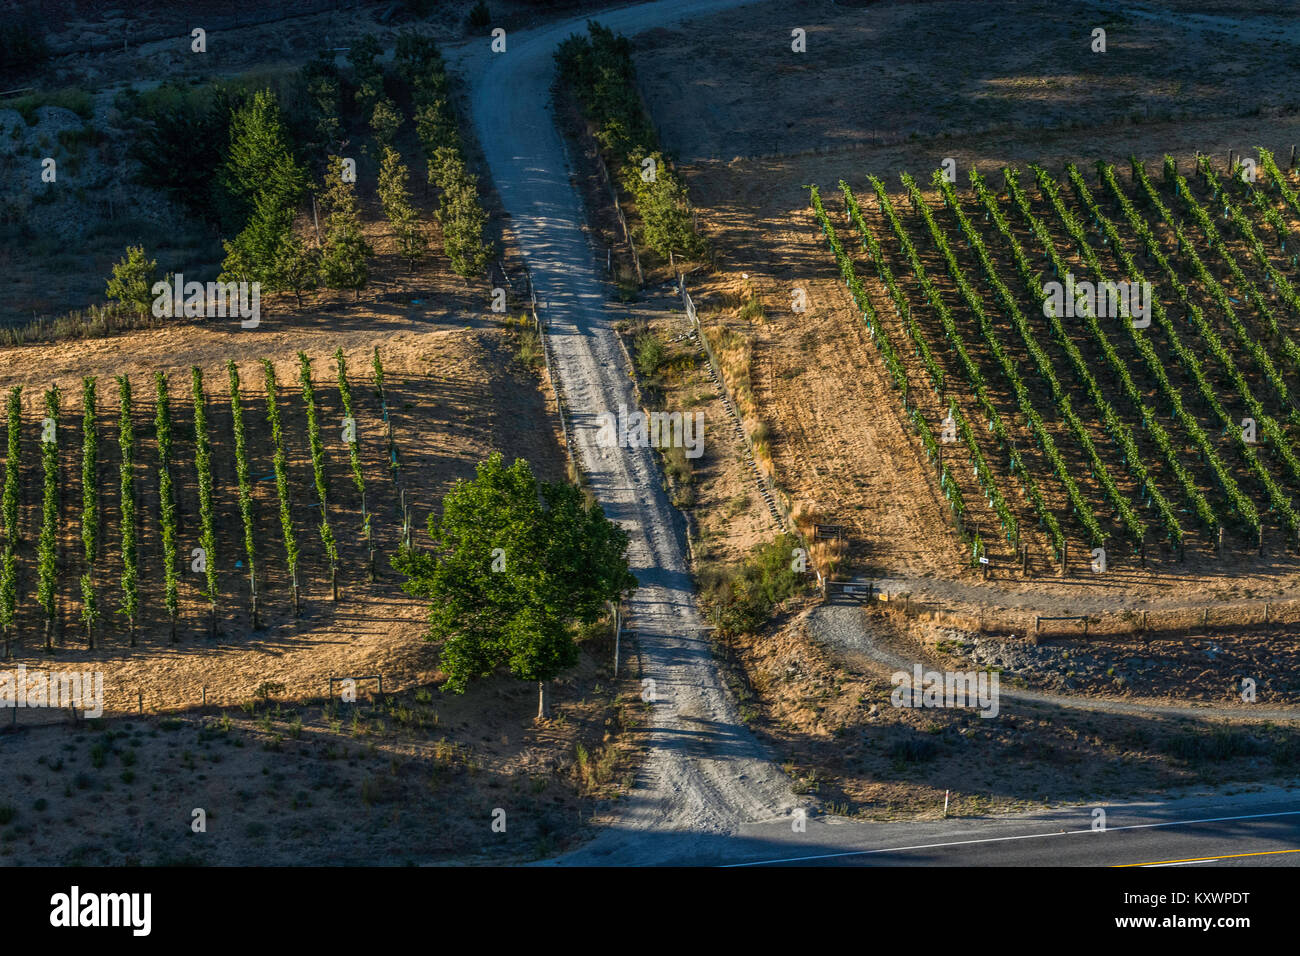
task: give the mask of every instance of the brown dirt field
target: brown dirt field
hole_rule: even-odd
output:
[[[946,793],[951,791],[950,815],[959,816],[1032,810],[1069,803],[1158,795],[1165,799],[1198,788],[1295,780],[1300,741],[1294,731],[1232,722],[1071,711],[1048,705],[1002,700],[997,720],[985,720],[967,709],[902,709],[891,704],[892,684],[880,666],[829,650],[809,637],[803,613],[796,607],[773,633],[732,643],[735,664],[728,677],[756,731],[787,757],[785,768],[798,792],[814,794],[829,812],[873,820],[941,817]],[[941,671],[956,658],[935,653],[933,636],[924,644],[881,623],[872,625],[875,640]],[[1227,682],[1230,664],[1205,677],[1204,687]],[[1089,650],[1070,647],[1072,656],[1090,660]],[[946,634],[949,646],[971,636]],[[1169,670],[1186,675],[1190,668],[1171,666]],[[1142,668],[1143,659],[1128,663],[1129,668]],[[1222,688],[1206,696],[1222,700]]]
[[[808,153],[935,137],[960,138],[1004,128],[1030,141],[1042,131],[1073,128],[1076,138],[1099,141],[1110,122],[1237,117],[1248,109],[1295,108],[1293,65],[1274,38],[1244,24],[1228,43],[1223,34],[1192,28],[1182,16],[1205,5],[1177,2],[1136,5],[1168,16],[1160,20],[1100,7],[1075,7],[1068,14],[1049,0],[1025,2],[885,2],[855,5],[802,1],[750,5],[643,34],[635,42],[639,82],[664,142],[686,162]],[[1091,29],[1107,28],[1107,52],[1091,53]],[[806,30],[807,53],[792,53],[792,29]],[[1239,18],[1272,10],[1233,7],[1216,11]]]
[[[611,638],[599,632],[585,640],[582,664],[554,684],[554,718],[535,724],[536,687],[503,677],[479,683],[463,697],[439,694],[436,646],[425,642],[422,603],[405,595],[387,561],[400,539],[398,486],[389,475],[384,428],[368,360],[375,345],[381,349],[389,408],[418,546],[427,517],[449,486],[494,451],[529,459],[541,478],[559,480],[566,471],[553,395],[517,357],[517,332],[419,272],[406,290],[361,299],[330,297],[301,312],[279,302],[255,332],[218,321],[130,333],[107,340],[29,346],[4,352],[0,387],[25,386],[23,539],[33,542],[39,522],[38,406],[45,386],[63,389],[61,621],[55,655],[44,654],[34,593],[34,548],[24,548],[23,639],[7,668],[102,671],[108,718],[73,728],[49,710],[18,710],[18,732],[0,734],[8,765],[27,767],[0,790],[0,804],[18,811],[0,835],[0,857],[8,863],[287,865],[519,862],[559,852],[588,834],[589,821],[627,786],[636,759],[625,731],[636,724],[636,685],[610,683]],[[186,560],[181,578],[181,641],[170,644],[162,593],[152,371],[170,372],[181,554],[187,554],[198,525],[188,364],[204,369],[213,457],[221,596],[220,637],[207,640],[207,606]],[[80,377],[98,374],[104,548],[98,566],[99,601],[107,619],[89,653],[75,616],[79,607]],[[143,620],[137,648],[130,648],[118,603],[117,400],[112,373],[131,375],[134,384]],[[246,574],[233,566],[243,555],[224,360],[239,366],[254,487],[263,630],[249,629]],[[261,357],[272,358],[277,371],[304,592],[302,618],[294,622],[280,534],[265,414]],[[315,496],[295,354],[310,355],[331,491],[331,520],[341,551],[340,601],[331,602],[328,565],[311,516]],[[378,581],[367,584],[359,505],[339,427],[343,415],[331,355],[340,346],[347,358],[378,557]],[[324,700],[330,676],[382,674],[385,699],[331,713]],[[194,806],[210,812],[206,835],[188,829]],[[507,833],[492,831],[492,811],[507,810]],[[276,700],[255,705],[261,688]],[[98,743],[108,755],[86,757]]]
[[[0,735],[0,749],[9,771],[0,787],[0,806],[13,812],[0,827],[0,865],[20,865],[339,865],[494,864],[524,862],[557,853],[590,836],[592,818],[631,780],[633,753],[613,737],[639,721],[636,680],[609,681],[610,635],[589,639],[579,666],[557,682],[559,692],[552,721],[534,724],[535,688],[504,677],[485,682],[463,697],[410,690],[372,699],[373,683],[360,685],[357,704],[247,699],[240,707],[195,709],[181,716],[130,718],[48,726]],[[206,813],[206,833],[191,830],[195,807]]]

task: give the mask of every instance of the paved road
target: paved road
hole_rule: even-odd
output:
[[[799,866],[952,866],[957,867],[1030,866],[1289,866],[1300,866],[1300,797],[1295,790],[1269,788],[1256,793],[1212,797],[1202,796],[1162,802],[1099,805],[1106,813],[1104,830],[1093,830],[1094,804],[1014,816],[887,823],[863,823],[830,816],[809,818],[802,833],[790,821],[745,824],[728,834],[657,833],[652,836],[613,828],[609,839],[631,839],[644,860],[618,859],[622,863],[738,867]],[[595,863],[601,861],[580,857],[572,862]]]
[[[1293,791],[1269,788],[1260,792],[1226,797],[1193,797],[1169,802],[1104,806],[1105,830],[1093,830],[1095,808],[1091,805],[1017,817],[882,824],[809,821],[806,835],[788,834],[769,826],[745,827],[718,861],[734,865],[989,866],[1198,866],[1213,865],[1300,866],[1300,800]]]

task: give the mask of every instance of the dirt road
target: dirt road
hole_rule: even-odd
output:
[[[1262,708],[1249,703],[1236,706],[1218,706],[1201,703],[1185,705],[1171,705],[1141,700],[1124,701],[1019,689],[1002,684],[999,688],[999,698],[1005,701],[1038,704],[1077,710],[1143,716],[1185,717],[1282,722],[1300,720],[1300,707]],[[871,628],[860,606],[829,603],[815,609],[808,619],[810,632],[816,641],[838,650],[846,650],[871,660],[883,670],[910,672],[920,658],[898,653],[874,639]]]
[[[619,315],[587,237],[582,199],[571,183],[566,149],[555,123],[550,101],[555,46],[570,34],[586,30],[584,17],[507,36],[507,52],[492,54],[487,42],[458,51],[455,62],[465,76],[477,138],[527,264],[552,335],[557,370],[572,413],[577,453],[606,512],[630,531],[630,563],[641,585],[628,609],[641,651],[645,694],[652,701],[641,744],[650,750],[642,774],[612,828],[570,860],[574,862],[653,862],[672,834],[731,833],[740,825],[789,815],[798,804],[786,779],[744,724],[713,663],[710,641],[699,630],[701,624],[687,567],[681,521],[667,499],[651,449],[600,448],[595,443],[598,413],[636,407],[612,326]],[[624,8],[599,17],[607,26],[629,35],[703,9],[734,5],[735,0],[704,4],[677,1]]]

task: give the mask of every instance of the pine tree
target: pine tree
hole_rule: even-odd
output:
[[[357,296],[368,280],[368,259],[374,251],[365,240],[357,204],[354,184],[343,180],[340,172],[342,165],[340,157],[329,157],[322,203],[327,211],[324,240],[321,258],[321,277],[326,286],[337,289],[352,289]]]
[[[391,99],[382,96],[375,105],[370,118],[370,123],[376,142],[383,148],[391,147],[403,122],[403,115]]]
[[[409,174],[398,153],[390,147],[386,147],[382,158],[377,189],[384,213],[395,233],[399,255],[407,262],[411,272],[423,256],[426,244],[416,210],[412,203],[406,186]]]
[[[222,268],[222,280],[259,282],[267,292],[291,287],[276,267],[284,262],[283,246],[291,240],[293,222],[306,187],[306,174],[294,158],[285,124],[274,94],[269,90],[261,90],[231,115],[229,156],[220,173],[222,183],[245,214],[246,224],[234,240],[222,242],[227,255]]]
[[[141,316],[149,313],[154,299],[152,288],[157,277],[157,262],[146,258],[142,245],[127,247],[126,256],[114,264],[111,277],[106,285],[106,296],[125,308]]]

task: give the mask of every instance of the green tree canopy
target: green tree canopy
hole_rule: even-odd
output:
[[[243,208],[247,216],[245,226],[235,239],[223,243],[227,255],[223,265],[222,280],[257,281],[270,292],[292,287],[279,270],[288,257],[284,247],[292,241],[293,222],[306,187],[306,173],[293,156],[283,119],[274,94],[268,89],[258,91],[231,115],[229,156],[220,174],[226,189]]]
[[[125,257],[114,264],[111,278],[107,281],[106,296],[140,315],[150,312],[154,297],[151,290],[157,278],[157,261],[147,259],[142,246],[132,246],[127,248]]]
[[[302,198],[306,185],[306,173],[294,157],[284,119],[274,93],[267,88],[255,92],[249,100],[231,112],[229,130],[230,142],[228,156],[220,175],[227,191],[245,204],[246,211],[251,216],[260,205],[295,208]]]
[[[441,668],[447,676],[446,688],[462,694],[470,682],[505,668],[520,679],[540,682],[539,716],[546,716],[545,684],[578,661],[573,625],[595,623],[606,604],[637,586],[626,559],[628,533],[608,519],[599,505],[587,502],[579,488],[564,482],[539,482],[522,458],[506,467],[499,452],[480,464],[475,479],[458,481],[444,498],[442,516],[430,516],[429,532],[435,546],[435,554],[404,553],[394,557],[393,567],[407,576],[403,590],[430,602],[428,639],[442,641]]]

